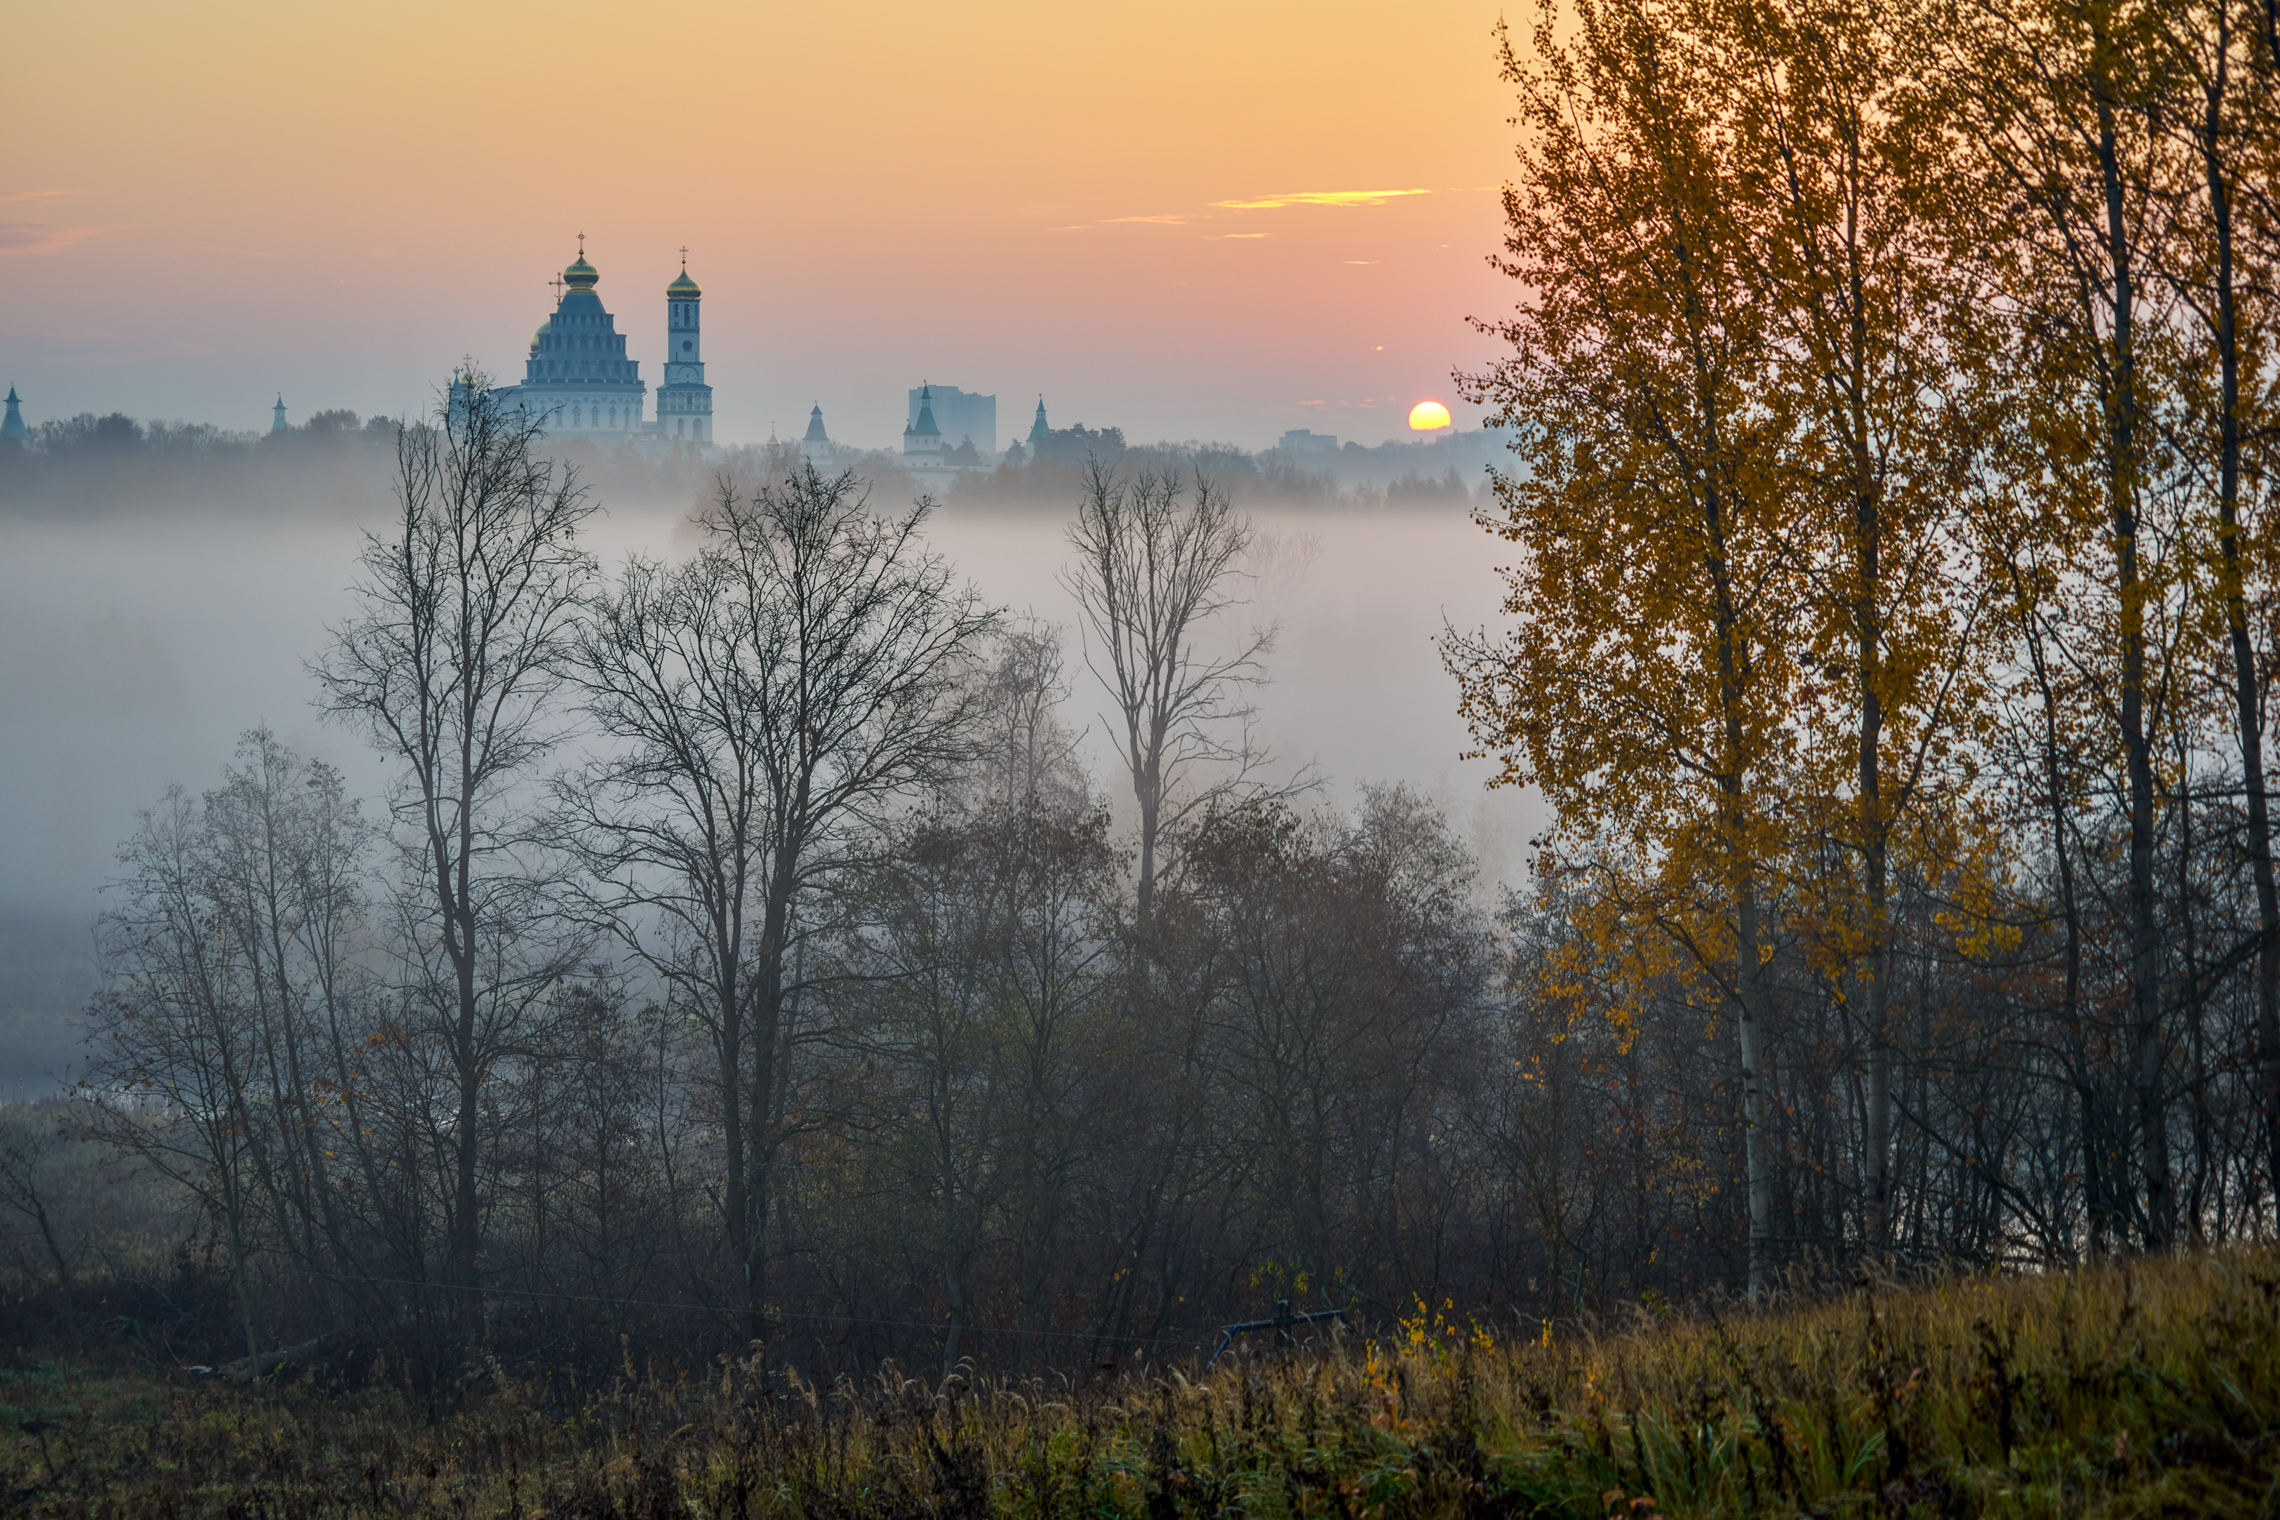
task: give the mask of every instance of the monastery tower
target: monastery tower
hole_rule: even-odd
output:
[[[658,429],[667,442],[712,443],[713,402],[712,389],[705,381],[701,345],[701,288],[687,273],[684,249],[682,273],[667,286],[667,350],[658,397]]]

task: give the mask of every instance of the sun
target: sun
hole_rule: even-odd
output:
[[[1451,416],[1447,408],[1437,401],[1425,400],[1416,404],[1409,414],[1408,425],[1413,431],[1426,432],[1451,426]]]

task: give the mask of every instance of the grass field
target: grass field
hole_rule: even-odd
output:
[[[1412,1516],[2239,1516],[2280,1514],[2280,1252],[2233,1252],[2106,1266],[2069,1274],[1879,1289],[1777,1312],[1638,1319],[1636,1328],[1508,1342],[1420,1307],[1392,1342],[1328,1344],[1221,1366],[1205,1381],[1170,1372],[1091,1388],[956,1379],[938,1388],[893,1374],[822,1390],[745,1363],[634,1369],[591,1393],[481,1371],[454,1410],[434,1418],[390,1391],[332,1394],[291,1383],[244,1388],[88,1365],[18,1363],[0,1374],[0,1452],[16,1512],[42,1516],[1129,1516],[1318,1516],[1373,1520]]]

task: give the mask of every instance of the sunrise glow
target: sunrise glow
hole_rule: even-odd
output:
[[[1259,449],[1298,425],[1366,444],[1409,435],[1387,395],[1420,394],[1483,362],[1487,347],[1466,318],[1495,318],[1511,293],[1480,256],[1496,244],[1511,137],[1488,0],[1413,12],[1346,0],[1175,1],[1139,16],[1020,0],[973,10],[950,28],[917,0],[786,10],[690,0],[666,27],[597,0],[459,5],[413,0],[380,26],[364,13],[262,0],[221,8],[107,0],[11,15],[10,57],[41,62],[11,79],[8,183],[0,184],[0,327],[30,425],[91,410],[262,429],[280,392],[297,418],[331,406],[391,415],[417,409],[462,358],[514,376],[583,232],[604,300],[655,385],[667,282],[685,266],[706,290],[707,381],[718,389],[718,442],[755,442],[820,401],[836,438],[898,446],[908,389],[924,378],[1007,397],[1047,395],[1059,417],[1143,438],[1217,438]],[[759,89],[745,62],[756,55],[802,60]]]

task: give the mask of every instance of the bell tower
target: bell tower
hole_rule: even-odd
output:
[[[658,420],[663,438],[669,442],[709,445],[712,440],[712,390],[705,382],[701,343],[701,288],[687,273],[685,247],[681,272],[667,287],[667,347],[658,399]]]

